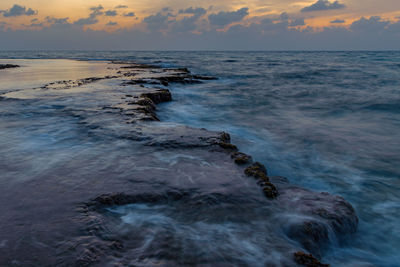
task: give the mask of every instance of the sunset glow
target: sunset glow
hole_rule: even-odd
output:
[[[378,6],[374,0],[306,0],[302,1],[286,0],[272,0],[267,2],[258,0],[246,1],[219,1],[216,5],[214,1],[207,0],[197,1],[196,3],[180,0],[166,2],[161,0],[149,1],[110,0],[98,1],[91,0],[83,2],[75,0],[66,2],[59,0],[52,1],[44,0],[33,1],[25,0],[17,1],[5,0],[0,3],[0,32],[15,33],[23,38],[32,33],[55,30],[59,32],[61,26],[66,36],[76,39],[79,32],[94,31],[100,34],[118,34],[123,32],[134,38],[144,39],[139,35],[157,33],[169,39],[178,36],[190,40],[195,37],[227,33],[239,34],[238,30],[264,37],[284,33],[299,34],[303,35],[315,33],[312,37],[319,33],[327,31],[341,31],[354,32],[361,29],[365,32],[376,31],[389,33],[393,38],[394,29],[399,28],[400,2],[396,0],[384,0]],[[397,29],[394,35],[398,36]],[[131,47],[138,49],[142,47]]]
[[[3,0],[0,5],[3,15],[0,20],[12,29],[31,28],[41,28],[37,24],[49,25],[45,18],[68,18],[68,23],[73,23],[91,16],[91,7],[102,7],[96,18],[96,22],[84,27],[98,30],[103,29],[110,30],[110,26],[115,26],[111,29],[138,27],[145,18],[167,9],[176,21],[184,17],[179,15],[179,11],[184,9],[201,7],[208,11],[201,18],[207,20],[208,15],[220,12],[231,12],[246,7],[249,14],[239,22],[246,23],[260,20],[264,17],[279,15],[284,12],[288,13],[291,17],[304,19],[307,26],[318,27],[330,26],[334,20],[345,20],[342,26],[348,25],[361,17],[379,16],[387,20],[397,21],[400,14],[400,2],[395,0],[383,0],[382,4],[376,5],[376,1],[370,0],[366,1],[354,0],[348,0],[338,1],[344,8],[335,8],[324,10],[317,10],[310,12],[302,12],[303,9],[317,3],[313,0],[309,1],[299,1],[287,0],[281,1],[273,0],[266,3],[262,1],[220,1],[216,5],[214,1],[205,0],[192,3],[185,1],[171,1],[167,2],[158,0],[153,1],[105,0],[101,1],[89,0],[84,2],[75,0],[66,2],[59,0],[50,1],[46,0],[31,1],[25,0],[16,2],[12,0]],[[30,15],[3,16],[16,5],[33,10],[38,13]]]

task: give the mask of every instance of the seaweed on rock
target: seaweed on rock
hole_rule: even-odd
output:
[[[324,264],[322,263],[311,254],[307,254],[303,252],[299,251],[300,252],[295,252],[294,255],[295,261],[299,264],[308,267],[329,267],[329,264]]]

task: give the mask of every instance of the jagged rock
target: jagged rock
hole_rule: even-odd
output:
[[[147,78],[145,79],[134,79],[130,81],[125,82],[124,85],[130,85],[141,84],[158,85],[162,84],[161,82],[154,79]]]
[[[304,248],[320,256],[321,255],[321,251],[325,246],[325,244],[329,243],[329,234],[328,229],[324,223],[319,222],[315,220],[304,221],[304,222],[292,225],[288,233],[289,237],[296,240],[300,242]]]
[[[145,64],[131,64],[133,65],[123,66],[120,68],[124,69],[159,69],[160,67],[155,65]],[[113,62],[111,63],[118,64],[126,64],[126,62]]]
[[[277,197],[278,193],[278,192],[277,188],[273,184],[269,182],[265,182],[262,186],[262,190],[265,196],[268,198],[272,199]]]
[[[148,129],[143,128],[144,133],[151,139],[145,145],[152,146],[157,146],[167,148],[183,148],[206,147],[211,147],[220,144],[225,137],[223,133],[208,131],[204,129],[199,129],[183,126],[175,126],[171,127],[167,126],[160,126],[158,127],[152,127]]]
[[[136,104],[142,106],[144,106],[152,108],[154,111],[156,108],[156,107],[154,103],[150,98],[146,97],[142,98],[141,98],[136,101],[138,102],[133,102]]]
[[[309,267],[327,267],[330,265],[328,264],[324,264],[322,263],[311,254],[307,254],[303,252],[299,251],[294,253],[295,260],[298,264],[303,265]]]
[[[155,91],[141,94],[141,97],[146,98],[146,97],[150,99],[156,104],[162,103],[163,102],[167,102],[172,100],[172,97],[170,91],[166,89],[162,89]]]
[[[191,76],[195,79],[200,80],[219,80],[217,79],[219,78],[210,76],[196,75]]]
[[[258,162],[257,162],[246,168],[244,172],[248,176],[254,177],[258,180],[257,184],[261,187],[264,194],[267,198],[271,198],[272,199],[277,197],[278,195],[278,190],[275,185],[271,183],[267,174],[267,171],[264,165]]]
[[[247,164],[252,162],[252,157],[244,153],[240,152],[235,152],[231,154],[231,158],[234,159],[235,163],[239,165],[242,165]]]
[[[19,65],[9,64],[0,64],[0,70],[5,69],[12,68],[16,68],[20,67]]]
[[[351,205],[341,197],[324,192],[320,193],[315,192],[289,184],[288,182],[279,181],[271,178],[273,182],[279,189],[279,195],[277,199],[283,210],[288,210],[302,214],[298,217],[294,216],[286,219],[285,226],[285,230],[288,236],[301,244],[306,249],[314,255],[320,257],[325,249],[332,243],[337,243],[338,241],[345,240],[347,236],[355,232],[358,224],[358,219],[354,209]]]
[[[191,73],[189,69],[187,68],[167,68],[163,70],[166,71],[172,71],[186,74],[190,74]]]
[[[221,131],[220,137],[221,141],[226,143],[230,143],[231,138],[229,134],[230,133],[222,132]]]
[[[219,146],[224,149],[231,150],[237,150],[238,148],[234,145],[230,143],[225,142],[222,142],[218,143]]]
[[[267,171],[264,165],[258,162],[257,162],[252,165],[248,167],[245,169],[245,173],[247,176],[251,176],[256,178],[259,179],[269,180],[267,175]]]

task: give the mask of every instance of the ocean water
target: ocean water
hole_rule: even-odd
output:
[[[344,245],[331,248],[322,259],[334,266],[400,266],[400,225],[397,220],[400,210],[400,52],[97,52],[40,51],[36,52],[0,52],[0,59],[75,59],[92,62],[94,70],[103,60],[128,60],[174,67],[188,67],[193,73],[215,76],[218,80],[192,85],[172,85],[170,89],[173,95],[174,101],[159,106],[158,114],[161,121],[214,130],[223,130],[230,133],[241,151],[248,153],[267,166],[270,174],[284,176],[292,183],[317,191],[324,191],[342,196],[353,205],[360,220],[358,232]],[[123,217],[127,222],[144,223],[140,220],[163,220],[164,215],[146,206],[141,206],[137,209],[147,216],[142,218],[134,212]],[[31,149],[36,150],[49,145],[45,131],[43,143],[37,142],[31,144]],[[210,225],[199,229],[211,228],[217,233],[223,225]],[[78,69],[68,76],[79,78],[84,74]],[[192,234],[191,229],[181,229],[183,237]],[[227,225],[226,229],[233,232],[237,226]],[[27,110],[26,116],[34,116],[35,111]],[[71,119],[65,118],[65,125],[70,125]],[[43,77],[42,83],[51,78]],[[69,133],[72,139],[77,133]],[[257,251],[256,258],[263,255]],[[63,130],[58,128],[54,132]]]

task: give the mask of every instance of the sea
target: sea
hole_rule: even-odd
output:
[[[281,52],[159,51],[0,51],[1,62],[16,60],[38,60],[71,59],[83,62],[118,61],[131,61],[162,66],[187,68],[193,73],[212,76],[219,79],[191,85],[172,84],[169,88],[173,96],[173,101],[159,105],[157,113],[162,122],[229,132],[239,149],[265,165],[270,175],[285,176],[292,183],[308,189],[342,196],[354,206],[359,220],[358,231],[344,244],[333,246],[323,255],[322,260],[334,266],[400,266],[400,225],[399,221],[400,209],[400,52],[349,51],[321,52],[300,51],[296,52]],[[47,164],[49,155],[44,153],[33,160],[31,151],[40,151],[48,147],[46,125],[41,125],[42,139],[24,146],[13,131],[6,131],[6,123],[12,124],[17,122],[4,119],[10,110],[1,109],[0,115],[3,119],[0,139],[1,155],[19,153],[20,161],[30,161],[34,164]],[[58,128],[50,128],[52,132],[69,133],[69,123],[57,120],[48,122]],[[15,113],[24,112],[27,117],[35,117],[35,111],[22,106]],[[12,77],[8,76],[8,88],[1,88],[2,92],[17,90],[12,84]],[[164,220],[157,210],[152,210],[151,220]],[[15,142],[16,151],[11,151],[5,143]],[[0,164],[4,170],[8,170],[4,162]],[[69,138],[74,139],[76,132]],[[29,80],[24,85],[29,86]]]

